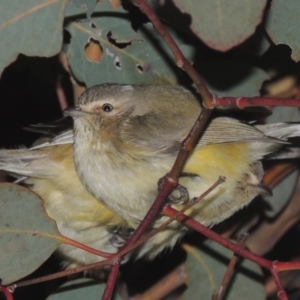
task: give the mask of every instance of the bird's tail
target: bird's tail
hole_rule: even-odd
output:
[[[279,139],[286,140],[289,138],[295,137],[299,137],[300,135],[300,124],[278,123],[273,124],[257,125],[255,127],[259,130],[263,132],[266,136],[273,137]]]
[[[41,151],[32,151],[28,149],[22,149],[8,150],[2,149],[0,152],[0,170],[6,171],[13,176],[17,178],[24,176],[43,177],[46,175],[45,171],[46,167],[42,161],[47,155],[42,153]]]
[[[272,152],[273,153],[266,158],[270,159],[278,159],[295,158],[300,157],[300,147],[291,147],[290,143],[286,142],[286,146],[279,142],[284,142],[291,138],[296,137],[300,137],[300,124],[277,123],[275,124],[256,125],[255,127],[262,132],[267,136],[278,140],[278,143],[260,143],[260,145],[256,145],[254,142],[252,145],[256,152],[260,152],[261,157],[267,155]],[[279,148],[281,148],[279,152],[275,152]]]

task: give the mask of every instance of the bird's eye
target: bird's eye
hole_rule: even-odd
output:
[[[113,110],[113,106],[111,104],[107,103],[105,104],[103,104],[102,109],[104,112],[111,112]]]

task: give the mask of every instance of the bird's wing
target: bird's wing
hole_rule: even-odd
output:
[[[2,149],[0,152],[0,170],[2,170],[12,174],[17,177],[22,176],[32,176],[39,175],[44,176],[46,172],[46,168],[45,164],[41,163],[34,164],[33,168],[32,163],[40,160],[43,161],[47,155],[42,153],[38,151],[31,151],[28,149],[24,149],[6,150]]]
[[[34,124],[24,128],[25,130],[44,134],[48,136],[55,136],[59,134],[63,131],[65,131],[73,128],[73,119],[70,117],[65,117],[52,122]]]
[[[43,143],[42,143],[30,148],[30,150],[34,150],[57,145],[68,144],[73,144],[74,140],[74,133],[72,129],[71,130],[67,130]]]
[[[262,125],[258,128],[231,118],[221,117],[222,118],[217,118],[211,121],[202,137],[199,142],[199,145],[213,144],[228,143],[232,143],[254,142],[256,141],[261,142],[286,143],[278,138],[281,136],[273,135],[268,135],[268,131],[264,132],[263,129],[265,125]]]
[[[160,120],[154,115],[152,116],[148,114],[145,118],[145,116],[136,117],[131,119],[129,124],[122,126],[124,132],[121,135],[124,140],[137,146],[168,153],[178,151],[183,140],[187,135],[192,127],[195,120],[184,119],[177,116],[171,119],[167,117],[168,121]],[[208,125],[198,144],[200,146],[211,144],[254,142],[281,143],[286,143],[274,134],[269,136],[267,134],[269,131],[264,132],[262,127],[257,128],[253,126],[241,122],[235,119],[224,117],[220,117],[212,120]]]

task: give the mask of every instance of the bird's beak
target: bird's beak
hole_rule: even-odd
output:
[[[83,111],[79,108],[73,107],[69,107],[67,108],[62,112],[67,116],[74,117],[78,117],[86,115],[86,112]]]

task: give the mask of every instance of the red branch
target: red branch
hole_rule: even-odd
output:
[[[76,241],[65,236],[61,235],[59,239],[61,242],[75,247],[83,250],[101,257],[106,258],[110,258],[112,255],[112,253],[104,252],[93,248]]]
[[[106,286],[102,296],[102,299],[111,299],[113,294],[114,289],[117,277],[119,270],[119,266],[120,268],[119,262],[118,264],[113,266],[111,269],[108,279],[106,283]]]
[[[204,81],[201,77],[196,71],[187,59],[186,59],[174,40],[167,30],[165,28],[159,19],[151,8],[145,0],[135,0],[136,4],[138,5],[142,12],[144,12],[152,23],[153,25],[162,37],[170,49],[173,53],[176,60],[177,66],[185,70],[195,84],[202,98],[203,103],[205,107],[210,107],[213,99],[212,95],[209,91]]]
[[[226,291],[227,288],[233,273],[234,269],[239,257],[235,252],[231,260],[223,277],[223,278],[222,282],[217,292],[212,295],[212,300],[221,300]],[[240,235],[237,240],[237,244],[241,247],[244,247],[246,241],[249,235],[248,233],[244,233]]]
[[[278,271],[276,267],[276,262],[273,262],[272,264],[272,268],[269,269],[271,273],[277,287],[277,291],[278,291],[277,295],[280,300],[288,300],[288,298],[284,290],[279,277]]]
[[[278,262],[278,260],[275,264],[276,268],[278,272],[294,270],[299,270],[300,268],[300,262]]]
[[[300,100],[298,99],[289,99],[275,98],[253,97],[219,97],[215,96],[213,100],[212,105],[207,107],[217,107],[222,106],[231,107],[229,106],[235,107],[242,108],[254,106],[283,106],[300,107]]]
[[[5,295],[6,300],[13,300],[13,298],[12,294],[9,289],[8,287],[0,285],[0,291],[3,292],[4,296]]]

